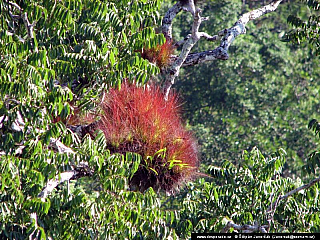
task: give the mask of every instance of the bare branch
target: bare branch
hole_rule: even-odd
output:
[[[33,33],[33,29],[35,25],[35,22],[31,24],[30,23],[26,12],[24,13],[23,13],[21,17],[27,30],[27,32],[28,38],[32,39],[34,38]]]
[[[286,199],[292,195],[302,190],[307,189],[311,187],[317,183],[320,182],[320,175],[319,177],[314,179],[308,183],[301,186],[295,189],[294,189],[287,193],[283,195],[278,197],[275,201],[272,202],[267,210],[267,213],[271,214],[270,221],[273,216],[273,215],[276,210],[277,207],[280,201]]]
[[[276,10],[279,5],[282,1],[283,0],[277,0],[279,1],[274,1],[267,5],[260,8],[247,13],[241,16],[239,20],[236,22],[234,26],[228,29],[227,28],[227,32],[221,42],[220,47],[227,51],[230,46],[236,37],[241,34],[245,34],[246,33],[246,29],[245,28],[247,23],[252,20],[256,19],[268,13]]]
[[[181,52],[174,62],[170,67],[169,74],[168,78],[166,79],[165,94],[165,99],[167,100],[169,96],[169,93],[171,88],[174,83],[175,79],[179,74],[180,69],[182,65],[185,61],[190,52],[193,47],[201,37],[198,31],[202,21],[202,19],[200,15],[201,13],[201,9],[197,8],[194,15],[194,19],[192,27],[192,32],[191,37],[190,37],[186,40],[184,44]]]
[[[193,15],[194,15],[196,10],[195,7],[194,0],[187,0],[187,4],[186,2],[184,6],[183,5],[183,10],[189,12]]]
[[[175,5],[168,10],[165,15],[162,22],[162,32],[167,39],[170,40],[172,39],[172,22],[173,20],[176,16],[182,9],[182,5],[180,1],[178,1]]]
[[[283,0],[277,0],[279,1],[274,1],[267,5],[260,8],[244,14],[239,19],[231,28],[222,30],[216,35],[211,38],[214,39],[221,39],[220,46],[213,50],[206,51],[198,53],[192,53],[187,57],[185,63],[184,61],[183,67],[188,66],[194,65],[205,62],[216,60],[226,60],[229,58],[228,51],[229,48],[237,36],[241,34],[245,34],[246,30],[245,28],[248,22],[252,20],[256,19],[266,14],[276,10],[279,5]],[[207,40],[211,40],[208,37]],[[205,38],[205,33],[204,36]]]
[[[182,67],[191,66],[201,63],[217,60],[227,60],[229,57],[228,52],[224,49],[221,47],[219,47],[213,50],[204,51],[199,53],[192,53],[188,55],[185,61],[182,66]]]
[[[281,196],[279,196],[271,203],[266,212],[266,215],[269,215],[268,219],[267,219],[269,223],[268,225],[260,225],[257,223],[253,225],[247,225],[249,224],[241,225],[236,224],[232,221],[229,221],[221,232],[226,233],[232,228],[236,230],[241,231],[248,233],[257,232],[267,233],[270,227],[270,224],[273,219],[273,216],[280,201],[286,199],[296,193],[302,190],[307,189],[311,187],[317,183],[320,182],[320,175],[319,177],[314,179],[308,183],[301,186],[292,190],[285,194]]]
[[[184,39],[179,41],[174,44],[174,47],[178,47],[184,44],[192,35],[190,34],[188,34]]]
[[[216,35],[214,35],[212,36],[204,32],[199,32],[198,34],[200,38],[204,38],[208,41],[212,41],[210,42],[221,40],[224,35],[225,30],[222,31],[221,31]],[[184,38],[185,39],[179,41],[174,44],[175,47],[178,47],[184,44],[187,40],[188,39],[193,35],[189,34]],[[185,64],[182,65],[185,66]]]
[[[7,3],[12,6],[18,10],[20,13],[22,10],[22,8],[17,4],[10,1]]]
[[[190,34],[183,40],[176,43],[176,46],[184,45],[179,56],[172,56],[173,63],[170,68],[165,87],[165,98],[167,99],[171,88],[175,81],[175,78],[178,77],[179,73],[181,67],[190,66],[205,62],[216,60],[227,60],[229,57],[228,52],[229,48],[237,36],[247,33],[245,27],[249,21],[256,19],[268,13],[276,10],[282,0],[276,0],[278,1],[273,1],[269,4],[258,9],[249,12],[242,15],[236,23],[230,28],[219,31],[217,35],[212,36],[204,32],[199,32],[199,28],[202,21],[207,20],[200,17],[201,9],[195,11],[191,37]],[[166,37],[172,38],[172,21],[178,12],[180,12],[183,7],[179,1],[176,5],[169,9],[164,19],[162,27],[162,31]],[[204,38],[209,41],[214,41],[221,40],[220,45],[216,49],[195,53],[190,53],[191,49],[200,38]]]
[[[179,1],[167,11],[163,19],[162,24],[162,32],[167,39],[170,40],[172,39],[172,22],[176,15],[183,10],[189,12],[194,16],[194,15],[196,11],[195,7],[194,0],[188,0],[186,4],[185,2],[183,5],[182,1]]]
[[[267,233],[267,229],[270,227],[267,225],[262,225],[262,226],[257,223],[254,225],[244,224],[246,225],[240,225],[233,223],[235,222],[229,221],[222,231],[222,233],[226,233],[232,228],[236,230],[241,231],[245,233],[249,233],[258,232]]]
[[[204,32],[200,32],[198,33],[201,38],[204,38],[209,41],[216,41],[222,38],[221,37],[221,36],[216,35],[212,36]]]
[[[55,179],[52,179],[47,182],[46,187],[42,190],[38,196],[43,202],[49,193],[50,194],[59,184],[69,180],[76,174],[76,171],[72,170],[71,171],[67,171],[59,174]]]
[[[78,179],[82,177],[88,176],[92,176],[93,174],[93,170],[89,168],[88,163],[82,161],[79,165],[74,168],[74,170],[70,170],[65,172],[63,172],[58,175],[53,179],[49,180],[46,185],[43,189],[38,195],[39,199],[40,197],[43,202],[47,196],[60,184],[67,181],[72,180]]]
[[[61,154],[67,153],[71,153],[74,154],[74,152],[71,148],[67,147],[60,141],[58,139],[50,138],[50,142],[49,147],[51,147],[58,151]]]
[[[285,199],[294,194],[302,190],[307,189],[311,187],[317,183],[320,182],[320,175],[318,178],[314,179],[308,183],[301,186],[289,192],[282,196],[281,196],[279,200],[281,200]]]

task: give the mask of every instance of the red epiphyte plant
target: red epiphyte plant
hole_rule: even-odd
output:
[[[142,160],[138,169],[130,181],[130,188],[144,192],[148,187],[153,187],[155,191],[175,192],[183,183],[194,178],[198,168],[199,162],[196,142],[191,133],[187,131],[181,121],[179,103],[177,95],[171,94],[170,98],[166,101],[164,95],[159,87],[153,85],[145,87],[138,87],[137,85],[124,82],[120,89],[110,89],[104,100],[101,104],[102,112],[101,119],[96,123],[96,128],[102,130],[106,137],[110,151],[116,153],[135,152],[142,156]]]
[[[144,48],[141,52],[141,57],[148,60],[153,63],[154,63],[161,69],[167,66],[170,62],[170,57],[173,53],[175,48],[172,42],[167,40],[164,44],[156,46],[157,47],[151,48]]]

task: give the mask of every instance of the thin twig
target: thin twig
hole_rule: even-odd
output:
[[[18,10],[20,12],[22,12],[22,8],[17,4],[10,1],[7,3],[12,6]]]

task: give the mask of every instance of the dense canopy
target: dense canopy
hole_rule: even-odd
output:
[[[0,239],[190,239],[191,233],[216,232],[320,232],[319,172],[320,160],[318,149],[320,132],[319,113],[320,102],[319,67],[319,1],[278,1],[208,0],[204,1],[138,0],[101,1],[97,0],[25,1],[0,1]]]

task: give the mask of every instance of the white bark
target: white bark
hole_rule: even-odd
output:
[[[50,142],[49,147],[51,147],[58,151],[60,154],[69,153],[74,154],[75,152],[70,148],[66,146],[60,141],[59,140],[54,138],[50,138]]]
[[[64,145],[59,139],[51,138],[50,139],[49,147],[54,149],[60,153],[60,154],[69,153],[74,154],[74,151],[70,148]],[[11,126],[11,130],[16,132],[20,132],[24,130],[25,126],[25,122],[19,110],[16,113],[16,119],[12,122]],[[3,126],[4,122],[8,121],[8,117],[4,115],[0,117],[0,130]],[[26,147],[22,144],[24,143],[23,141],[16,151],[15,154],[21,154],[23,150]],[[44,130],[36,129],[35,129],[37,133],[44,133]],[[28,127],[28,130],[33,131],[32,127]],[[4,155],[5,153],[0,151],[0,155]]]
[[[26,28],[27,32],[29,38],[33,38],[33,28],[35,24],[35,23],[32,24],[30,23],[26,12],[23,13],[23,9],[17,4],[9,1],[8,4],[14,8],[18,11],[19,11],[19,15],[13,15],[9,10],[10,15],[14,18],[12,19],[17,19],[21,18],[23,21]]]
[[[46,185],[38,195],[39,199],[40,197],[42,201],[45,201],[45,198],[60,184],[66,181],[78,179],[82,177],[88,176],[92,176],[94,172],[92,169],[90,169],[87,162],[81,162],[76,166],[75,166],[73,170],[69,170],[61,173],[57,175],[54,179],[49,180],[46,184]]]
[[[72,170],[71,171],[67,171],[60,174],[54,179],[49,180],[46,185],[44,189],[42,190],[38,196],[43,201],[45,201],[45,199],[48,195],[49,194],[61,183],[68,181],[76,175],[76,171]]]
[[[166,81],[167,82],[165,88],[165,99],[167,100],[169,96],[169,93],[171,88],[174,83],[175,79],[179,74],[180,69],[182,65],[185,61],[190,52],[193,47],[201,37],[201,34],[199,34],[199,28],[203,19],[202,19],[200,15],[201,11],[198,7],[198,9],[196,9],[194,15],[194,19],[192,27],[192,32],[191,37],[188,38],[183,45],[183,46],[182,50],[180,54],[170,67],[169,73],[167,78]]]
[[[28,12],[23,12],[23,9],[17,4],[13,2],[9,1],[8,4],[9,14],[14,21],[19,20],[17,19],[22,19],[26,29],[28,38],[30,39],[34,39],[33,32],[34,27],[36,23],[37,22],[30,23],[27,13]],[[17,15],[12,14],[13,9],[17,10],[20,13]],[[25,39],[18,37],[22,40],[20,41],[25,41]],[[34,50],[37,51],[37,49]],[[33,45],[33,42],[32,43]]]
[[[238,231],[242,231],[244,233],[251,233],[256,232],[267,233],[267,229],[270,227],[267,225],[262,225],[262,226],[257,223],[254,225],[244,224],[246,225],[240,225],[233,223],[235,222],[229,221],[222,231],[222,233],[226,233],[228,232],[230,228],[232,228]]]
[[[165,15],[162,22],[162,32],[167,39],[167,40],[171,40],[172,38],[172,22],[173,20],[176,16],[182,9],[182,5],[179,0],[175,5],[168,10]]]
[[[228,52],[229,48],[238,35],[246,33],[246,28],[247,23],[277,9],[282,0],[276,0],[278,1],[273,1],[269,4],[260,8],[251,11],[242,15],[236,23],[230,28],[219,31],[217,35],[212,36],[204,32],[198,32],[202,21],[207,19],[200,17],[201,10],[196,8],[195,12],[192,30],[192,34],[187,36],[183,41],[179,41],[176,45],[183,45],[181,52],[179,56],[172,56],[173,64],[168,68],[170,68],[165,87],[165,97],[168,98],[171,87],[175,83],[175,79],[179,76],[180,67],[190,66],[205,62],[216,60],[227,60],[229,57]],[[164,18],[162,27],[162,31],[166,38],[172,40],[172,22],[175,17],[183,8],[179,2],[169,9]],[[221,40],[220,45],[215,49],[197,53],[190,53],[194,45],[200,38],[204,38],[209,41],[214,41]]]

